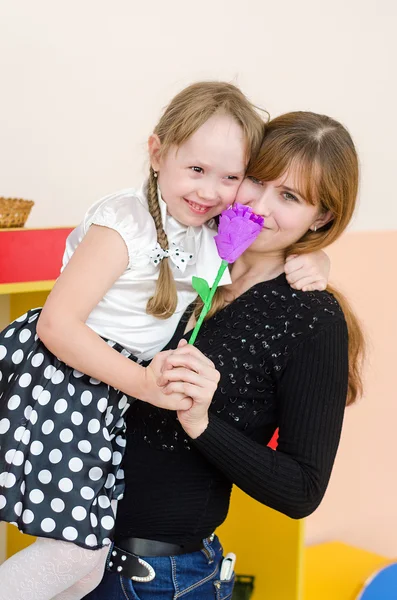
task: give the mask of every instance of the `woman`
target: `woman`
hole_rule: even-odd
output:
[[[354,315],[340,294],[325,292],[303,293],[292,290],[282,272],[285,255],[321,249],[338,238],[350,221],[356,202],[358,182],[358,159],[349,133],[333,119],[310,113],[291,113],[270,121],[259,156],[249,167],[249,175],[239,190],[237,202],[248,204],[265,218],[264,229],[249,249],[232,265],[232,284],[219,291],[209,319],[202,325],[195,348],[184,343],[168,357],[162,382],[168,392],[182,392],[194,399],[191,409],[176,414],[137,402],[130,408],[127,450],[125,459],[126,495],[119,508],[115,546],[108,560],[108,570],[100,586],[86,598],[114,600],[123,598],[164,600],[182,596],[188,600],[231,597],[233,581],[220,578],[222,547],[212,532],[226,519],[232,483],[259,501],[294,518],[306,517],[317,508],[326,490],[339,441],[345,405],[352,403],[361,392],[360,368],[363,351],[363,337]],[[195,322],[194,307],[186,312],[169,347],[175,347],[182,335],[186,339]],[[280,428],[277,452],[266,446],[276,428]]]

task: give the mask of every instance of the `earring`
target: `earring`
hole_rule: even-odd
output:
[[[155,179],[156,178],[158,177],[158,173],[155,171],[153,171]]]
[[[313,230],[313,232],[316,232],[317,231],[317,227],[318,226],[314,225]]]

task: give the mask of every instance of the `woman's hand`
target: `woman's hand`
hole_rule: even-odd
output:
[[[167,357],[164,364],[164,368],[160,384],[166,384],[164,389],[165,393],[178,393],[193,400],[190,408],[177,410],[178,419],[186,433],[193,439],[202,434],[208,425],[208,410],[220,379],[220,374],[215,368],[214,364],[194,346],[187,344],[186,340],[181,340],[176,350],[171,352]]]
[[[331,263],[327,254],[324,251],[320,250],[308,254],[296,255],[291,255],[287,257],[284,268],[287,280],[291,287],[297,290],[301,290],[305,292],[318,290],[322,291],[326,289],[328,282]]]
[[[166,367],[167,361],[174,351],[171,350],[157,353],[145,370],[145,393],[140,399],[146,402],[158,407],[170,410],[186,410],[192,407],[192,399],[182,392],[166,389],[167,380],[165,380],[162,374]]]

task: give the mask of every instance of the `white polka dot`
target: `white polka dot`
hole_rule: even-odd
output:
[[[103,436],[106,441],[111,441],[111,437],[107,428],[105,426],[102,430],[102,432]]]
[[[46,469],[44,469],[39,472],[38,477],[39,481],[43,484],[47,484],[51,482],[52,478],[52,475],[50,471]]]
[[[41,528],[44,532],[49,533],[53,531],[55,529],[56,525],[55,521],[53,519],[49,518],[46,518],[42,520],[41,524]]]
[[[108,401],[106,397],[103,397],[98,401],[97,406],[98,411],[102,413],[107,409]]]
[[[51,507],[53,511],[59,513],[63,511],[65,507],[65,504],[63,500],[58,498],[54,498],[51,502]]]
[[[120,428],[120,430],[123,426],[124,428],[125,422],[124,418],[119,418],[121,419],[118,419],[115,425],[115,427]]]
[[[29,497],[30,501],[35,504],[38,504],[42,502],[44,498],[44,495],[42,491],[38,489],[35,489],[30,492]]]
[[[89,380],[91,384],[96,385],[100,384],[102,382],[99,380],[95,378],[91,377],[90,378]]]
[[[122,459],[122,455],[120,452],[116,451],[113,454],[112,460],[112,464],[114,465],[118,465],[120,464]]]
[[[118,435],[115,440],[117,445],[120,447],[124,448],[126,445],[126,438],[122,436]]]
[[[43,443],[37,440],[36,440],[34,441],[33,441],[30,447],[30,451],[32,454],[37,456],[41,454],[42,453],[44,448]]]
[[[24,467],[24,471],[25,475],[29,475],[32,470],[32,466],[31,462],[27,459],[25,462]]]
[[[54,384],[61,384],[65,377],[63,372],[61,370],[57,370],[53,375],[51,379],[51,382]]]
[[[18,442],[20,442],[24,433],[26,428],[24,426],[20,426],[15,430],[14,435],[14,439]]]
[[[44,359],[44,354],[42,353],[37,353],[32,357],[31,362],[32,366],[36,368],[40,366],[43,363]]]
[[[62,453],[59,449],[55,449],[51,451],[49,455],[49,459],[51,463],[55,464],[59,463],[62,459]]]
[[[121,468],[119,468],[116,474],[116,478],[119,479],[124,479],[124,470]]]
[[[98,520],[95,514],[94,513],[90,513],[90,520],[92,527],[96,528],[98,524]]]
[[[47,379],[51,379],[54,374],[56,371],[56,367],[52,365],[48,365],[45,369],[43,374]]]
[[[80,472],[83,467],[83,461],[79,458],[75,457],[69,460],[69,469],[74,472]]]
[[[31,377],[30,373],[26,373],[22,374],[18,381],[20,387],[25,388],[29,386],[32,380],[32,375]]]
[[[23,433],[21,440],[25,445],[28,445],[30,441],[31,434],[30,430],[26,429],[25,430]]]
[[[107,530],[109,530],[113,529],[115,523],[113,517],[112,517],[108,515],[103,517],[102,516],[101,523],[103,528]]]
[[[118,408],[121,410],[124,409],[127,404],[128,400],[126,395],[123,395],[118,404]]]
[[[71,416],[71,420],[74,425],[78,426],[82,424],[83,420],[83,415],[79,412],[78,411],[74,411]]]
[[[8,381],[9,383],[14,376],[14,373],[11,373],[8,378]]]
[[[11,464],[15,453],[16,451],[16,449],[9,449],[5,454],[5,461],[9,464]]]
[[[8,330],[4,335],[5,338],[8,338],[12,336],[15,331],[15,328],[12,328]]]
[[[113,422],[114,418],[114,417],[111,411],[109,411],[106,413],[105,422],[106,426],[108,426]]]
[[[41,428],[44,435],[47,435],[51,433],[54,429],[54,423],[50,418],[43,423],[42,428]]]
[[[80,521],[84,520],[86,518],[87,514],[87,512],[85,508],[81,506],[77,506],[73,508],[72,512],[72,516],[75,520]]]
[[[4,359],[4,358],[7,354],[7,350],[5,346],[4,345],[0,345],[0,360]]]
[[[81,395],[81,399],[80,397],[81,403],[85,406],[86,406],[90,404],[92,400],[92,394],[89,390],[85,390]]]
[[[81,452],[85,453],[89,453],[90,452],[92,447],[90,442],[87,440],[82,440],[78,442],[78,448]]]
[[[28,322],[30,323],[36,321],[39,316],[39,312],[36,313],[29,317]]]
[[[9,419],[5,418],[4,418],[0,420],[0,434],[4,434],[5,433],[9,430],[10,426],[10,422]]]
[[[22,513],[23,506],[22,502],[17,502],[14,507],[14,511],[17,516],[20,517]]]
[[[110,507],[111,503],[108,497],[104,495],[100,495],[98,499],[98,503],[101,508],[106,509]]]
[[[0,381],[1,381],[3,376],[1,370],[0,373]]]
[[[40,394],[38,398],[38,403],[43,406],[47,404],[48,404],[51,399],[51,393],[47,390],[43,390]],[[36,387],[40,387],[42,386],[38,386]]]
[[[24,358],[24,354],[22,350],[20,349],[19,349],[13,353],[12,358],[12,362],[17,365],[21,363],[22,362]]]
[[[89,473],[89,477],[92,481],[96,481],[100,479],[103,475],[103,472],[101,468],[97,467],[94,467],[90,469]]]
[[[34,400],[38,400],[39,397],[44,388],[40,385],[35,385],[32,391],[32,396]]]
[[[19,317],[14,320],[17,322],[21,322],[25,321],[26,317],[27,317],[27,313],[25,313]]]
[[[36,410],[32,410],[31,415],[30,413],[29,421],[34,425],[35,425],[38,419],[38,414]]]
[[[70,492],[73,488],[73,483],[71,479],[65,477],[60,480],[58,484],[59,489],[64,492]]]
[[[27,420],[31,419],[30,418],[31,413],[33,409],[32,406],[28,405],[25,409],[24,411],[24,415]]]
[[[20,488],[21,494],[24,495],[25,493],[26,488],[26,484],[25,481],[22,481]]]
[[[62,430],[59,436],[61,441],[65,443],[69,443],[73,438],[73,432],[69,429],[67,428]]]
[[[104,447],[99,450],[99,457],[102,461],[106,462],[110,460],[112,457],[112,453],[110,449],[105,447]]]
[[[63,530],[62,534],[65,539],[69,541],[74,541],[78,536],[78,531],[73,527],[67,527]]]
[[[9,472],[6,476],[4,484],[4,487],[9,488],[13,487],[16,482],[16,478],[14,474],[10,473]]]
[[[96,546],[98,545],[97,538],[94,534],[91,534],[87,536],[85,540],[85,544],[88,546]]]
[[[13,459],[12,460],[12,464],[17,466],[21,466],[23,464],[24,460],[24,454],[22,451],[18,450],[17,450],[14,455]]]
[[[76,378],[81,378],[84,374],[81,372],[77,370],[73,370],[73,376]]]
[[[22,343],[24,343],[30,339],[31,335],[31,331],[27,329],[24,329],[20,332],[19,337],[19,341]]]
[[[111,542],[110,538],[106,537],[104,539],[103,537],[102,543],[104,546],[109,545],[111,545],[112,544],[112,540]]]
[[[23,511],[22,518],[22,519],[25,524],[30,524],[34,519],[34,514],[31,510],[27,509]]]
[[[95,494],[93,489],[87,486],[83,486],[85,487],[81,488],[80,493],[83,498],[87,500],[90,500],[95,497],[94,496]]]
[[[107,479],[104,486],[107,489],[113,488],[115,484],[116,480],[115,476],[111,473],[109,473],[107,477]]]
[[[6,499],[4,495],[0,495],[0,509],[4,508],[4,507],[6,504]]]
[[[73,396],[75,393],[75,387],[71,384],[69,382],[68,387],[68,392],[70,396]]]
[[[89,433],[93,434],[97,433],[100,429],[100,421],[96,419],[91,419],[88,424],[88,429]]]
[[[65,412],[67,410],[68,406],[68,404],[66,400],[64,399],[60,399],[56,401],[54,405],[54,410],[57,414],[61,414]]]

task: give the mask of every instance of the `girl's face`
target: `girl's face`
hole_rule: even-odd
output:
[[[234,202],[237,191],[244,177],[246,165],[246,145],[242,129],[230,116],[219,114],[209,119],[179,147],[173,146],[162,157],[160,153],[161,144],[158,136],[152,135],[149,141],[149,150],[153,169],[158,172],[158,183],[169,214],[184,225],[199,226],[220,213]]]
[[[333,218],[330,212],[323,213],[318,205],[309,204],[298,191],[293,172],[291,170],[277,181],[263,182],[248,176],[241,185],[236,198],[237,202],[250,206],[254,212],[264,217],[264,227],[255,242],[250,246],[250,250],[262,252],[281,252],[303,237],[309,229],[320,228]]]

